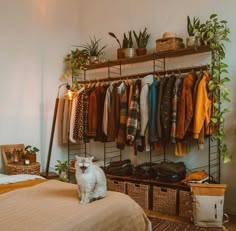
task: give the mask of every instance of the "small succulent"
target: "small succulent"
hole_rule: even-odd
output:
[[[127,36],[124,32],[123,44],[122,47],[125,48],[132,48],[133,46],[133,44],[132,31],[128,31],[128,35]]]
[[[194,36],[194,32],[198,27],[199,29],[200,23],[200,22],[199,18],[197,18],[193,17],[193,21],[192,22],[189,16],[187,16],[187,29],[189,36]]]
[[[106,48],[107,45],[105,45],[101,47],[100,48],[100,43],[101,39],[97,39],[94,35],[94,38],[91,38],[90,36],[90,42],[80,46],[79,47],[83,48],[83,52],[89,56],[91,57],[92,56],[100,56],[105,48]]]
[[[146,48],[148,41],[150,37],[150,34],[147,33],[147,29],[145,26],[145,29],[142,31],[140,30],[138,35],[134,30],[133,32],[137,45],[138,48]]]

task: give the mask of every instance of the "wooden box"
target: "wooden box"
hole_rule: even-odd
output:
[[[120,192],[122,193],[126,193],[126,182],[122,181],[115,180],[109,179],[107,179],[107,190],[112,191]]]
[[[167,38],[157,39],[156,42],[156,52],[167,51],[171,50],[175,50],[179,49],[184,48],[183,38],[182,40],[182,38],[174,37],[172,38]]]
[[[149,185],[139,184],[127,182],[127,194],[134,200],[144,209],[148,209],[149,207]]]
[[[188,191],[179,190],[179,216],[183,217],[190,218],[192,214],[192,200],[191,193],[192,192]]]
[[[178,190],[169,188],[163,187],[153,186],[153,210],[156,211],[166,214],[172,215],[176,215],[177,211],[177,191]]]

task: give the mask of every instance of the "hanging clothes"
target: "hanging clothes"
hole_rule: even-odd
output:
[[[108,116],[107,131],[107,141],[115,141],[115,139],[117,135],[119,120],[119,99],[117,91],[117,87],[118,87],[120,83],[113,83],[113,88],[111,92],[110,104],[108,112]]]
[[[140,101],[140,132],[141,142],[140,147],[137,147],[138,151],[148,151],[150,150],[149,137],[148,120],[149,122],[149,110],[148,101],[149,89],[151,85],[153,82],[153,75],[147,75],[149,76],[145,76],[141,81]]]
[[[176,133],[176,137],[180,139],[183,139],[188,129],[192,119],[193,115],[193,98],[192,93],[193,95],[193,89],[196,79],[196,73],[193,71],[189,72],[185,78],[184,78],[180,97],[177,104],[178,109],[177,116]]]
[[[149,87],[152,85],[153,81],[153,75],[149,75],[145,77],[141,80],[141,84],[140,101],[140,117],[141,125],[140,132],[140,136],[144,136],[146,131],[149,118],[149,102],[148,104]]]
[[[88,124],[90,119],[89,116],[92,116],[88,114],[89,110],[89,101],[90,95],[94,89],[94,86],[92,86],[92,87],[85,90],[84,99],[83,110],[84,108],[83,112],[84,116],[84,125],[83,138],[85,143],[88,143],[89,142],[88,129]]]
[[[107,137],[108,120],[108,116],[110,108],[111,103],[111,99],[112,91],[114,86],[112,85],[115,83],[111,83],[111,85],[107,88],[104,104],[103,111],[104,109],[103,116],[103,122],[102,127],[103,131]]]
[[[158,97],[157,99],[158,92],[158,88],[159,80],[155,79],[151,85],[150,88],[148,98],[149,116],[149,142],[152,143],[156,142],[158,141],[157,128],[156,120],[157,116],[157,103]]]
[[[108,86],[109,85],[98,86],[97,97],[97,125],[96,136],[94,140],[97,141],[105,142],[106,140],[106,136],[102,129],[103,114],[104,112],[103,107],[104,109],[104,104],[106,93]]]
[[[161,116],[162,134],[162,140],[164,143],[168,143],[170,141],[171,129],[172,111],[172,102],[173,94],[172,96],[173,91],[174,83],[175,85],[176,77],[173,75],[171,75],[168,79],[167,84],[166,82],[165,90],[162,97],[161,102],[160,112]]]
[[[182,89],[183,78],[180,77],[176,79],[173,89],[172,96],[172,108],[171,125],[171,143],[176,143],[176,128],[177,112],[178,108],[177,105],[178,99],[180,92],[181,87]]]
[[[129,112],[128,110],[127,128],[127,141],[130,141],[128,142],[133,143],[140,130],[140,98],[141,80],[139,79],[135,81],[135,84],[133,90],[132,99],[130,105]]]
[[[157,122],[156,125],[157,123],[157,134],[158,138],[162,139],[162,133],[161,116],[161,112],[160,114],[161,106],[161,101],[163,94],[164,93],[166,84],[168,80],[168,78],[164,77],[162,78],[161,79],[159,84],[159,88],[157,100],[157,114],[156,118]]]
[[[204,126],[206,133],[209,134],[209,127],[211,115],[211,101],[208,97],[208,90],[207,88],[210,77],[209,72],[205,71],[199,84],[197,90],[197,94],[196,101],[194,118],[193,129],[193,137],[194,139],[198,139],[200,138],[199,135],[202,128]]]
[[[119,126],[117,138],[117,148],[122,150],[125,148],[126,140],[126,126],[128,111],[128,103],[127,86],[123,81],[118,88],[118,93],[120,100],[120,113],[119,120],[120,118],[119,125]]]

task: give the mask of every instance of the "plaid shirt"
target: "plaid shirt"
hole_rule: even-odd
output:
[[[117,148],[123,150],[125,146],[126,142],[126,127],[128,108],[128,101],[127,90],[127,86],[123,82],[118,88],[118,92],[120,99],[120,115],[119,119],[120,119],[118,132],[117,139]]]
[[[131,142],[129,143],[133,143],[140,129],[140,94],[141,84],[141,80],[137,79],[139,80],[136,80],[135,85],[133,89],[133,93],[129,109],[128,113],[127,126],[127,140]]]

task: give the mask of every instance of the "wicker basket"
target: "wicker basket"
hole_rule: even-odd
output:
[[[114,191],[124,193],[126,193],[126,182],[122,181],[107,179],[107,189],[110,191]]]
[[[169,188],[153,186],[153,210],[156,211],[167,214],[172,215],[176,215],[177,205],[176,207],[177,191],[178,190]]]
[[[40,175],[40,165],[37,161],[36,163],[28,164],[30,165],[14,164],[8,164],[5,166],[5,170],[6,174],[10,175],[23,174],[27,174]]]
[[[190,218],[192,214],[192,203],[191,192],[187,191],[180,190],[179,193],[179,216],[184,217]]]
[[[174,37],[172,38],[167,38],[157,39],[156,42],[156,52],[167,51],[171,50],[175,50],[179,49],[184,48],[183,38],[182,40],[182,38]]]
[[[127,182],[127,194],[134,200],[144,209],[148,209],[149,207],[149,185],[138,184],[132,183]]]

